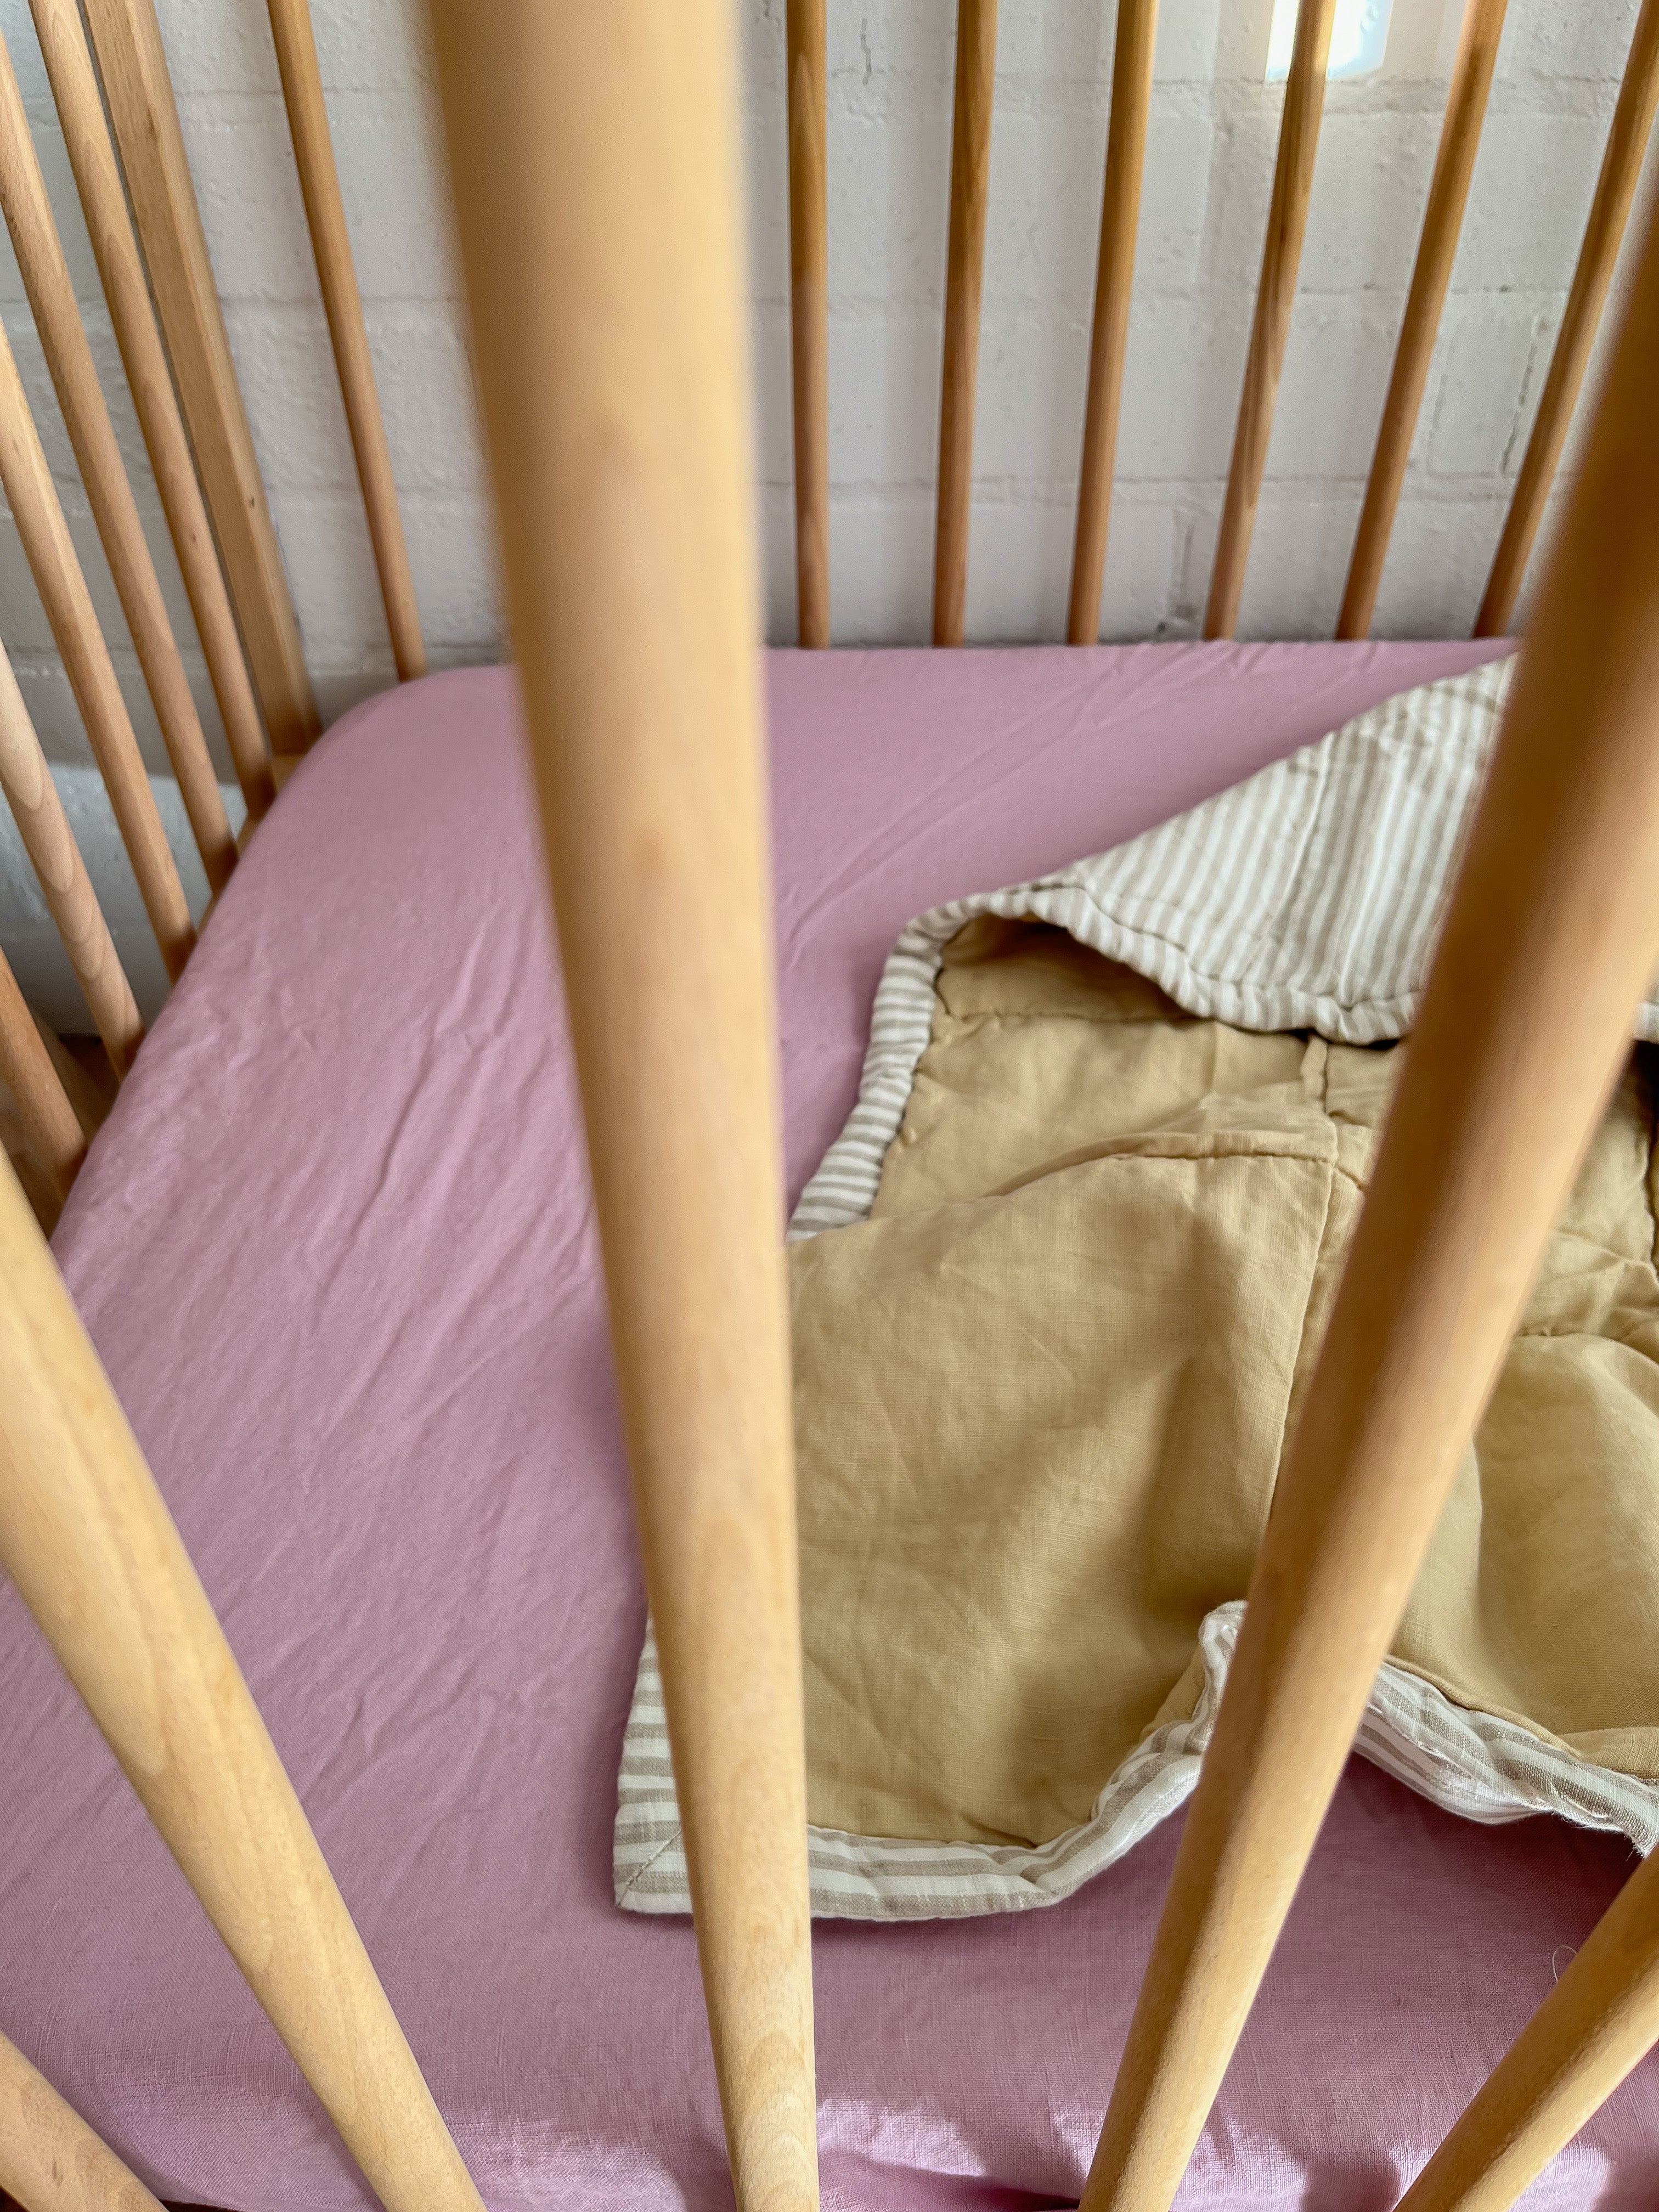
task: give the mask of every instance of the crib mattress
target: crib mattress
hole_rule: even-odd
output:
[[[618,1913],[610,1876],[614,1776],[644,1614],[607,1349],[598,1250],[509,678],[471,671],[428,679],[357,709],[313,750],[248,853],[90,1158],[57,1234],[56,1249],[422,2063],[491,2210],[730,2204],[690,1926]],[[908,917],[972,883],[1006,884],[1119,842],[1305,743],[1390,692],[1486,658],[1486,647],[1188,647],[773,657],[769,668],[790,1197],[847,1115],[882,958]],[[1630,1871],[1628,1847],[1547,1820],[1473,1828],[1360,1763],[1351,1766],[1179,2201],[1183,2207],[1384,2212]],[[0,2025],[161,2195],[252,2212],[343,2212],[371,2200],[9,1589],[0,1589]],[[1172,1821],[1066,1903],[999,1921],[818,1928],[814,1956],[825,2203],[896,2208],[1038,2206],[1075,2199],[1103,2107],[1179,1832]],[[1541,2208],[1649,2204],[1659,2178],[1659,2069],[1640,2068],[1528,2198]]]

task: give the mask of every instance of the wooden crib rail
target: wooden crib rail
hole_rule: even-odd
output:
[[[613,0],[605,9],[548,9],[540,0],[434,0],[432,19],[491,470],[582,1093],[648,1598],[656,1632],[707,2007],[738,2207],[746,2212],[805,2212],[817,2203],[799,1631],[769,898],[760,738],[758,606],[741,255],[732,11],[726,0]]]
[[[340,190],[307,0],[266,0],[300,181],[398,678],[406,681],[425,673],[427,659]]]
[[[0,2191],[27,2212],[163,2212],[156,2199],[14,2045],[0,2034]]]
[[[1507,0],[1468,0],[1413,276],[1336,631],[1338,639],[1360,639],[1368,634],[1454,263],[1507,6]]]
[[[256,822],[267,811],[274,794],[270,755],[173,388],[76,0],[30,0],[31,11],[121,355],[244,799]]]
[[[1300,0],[1287,82],[1261,274],[1235,439],[1204,625],[1206,639],[1231,638],[1236,628],[1293,307],[1321,123],[1335,0]]]
[[[1398,2212],[1504,2212],[1659,2039],[1659,1854],[1640,1865],[1401,2203]]]
[[[1506,629],[1527,568],[1596,334],[1659,100],[1659,0],[1644,0],[1634,33],[1579,257],[1539,406],[1474,628],[1475,637],[1500,636]]]
[[[959,646],[963,642],[971,507],[973,448],[997,33],[997,0],[958,0],[955,90],[940,411],[933,638],[934,646]]]
[[[9,805],[47,906],[118,1079],[125,1076],[143,1037],[143,1027],[131,990],[68,820],[9,659],[0,647],[0,790]]]
[[[1100,238],[1066,639],[1073,645],[1095,643],[1098,636],[1138,228],[1155,56],[1158,0],[1119,0],[1100,230]]]
[[[33,1159],[44,1175],[56,1202],[64,1200],[86,1153],[86,1135],[3,953],[0,953],[0,1076],[15,1103]]]
[[[1630,1040],[1631,1019],[1659,954],[1659,438],[1652,408],[1652,363],[1659,358],[1659,220],[1650,228],[1584,461],[1548,570],[1327,1336],[1250,1584],[1245,1623],[1194,1796],[1088,2186],[1086,2212],[1167,2212],[1243,2025],[1449,1486],[1491,1389],[1538,1261]]]
[[[0,329],[0,477],[100,770],[170,979],[176,979],[195,943],[195,929],[121,692],[8,340]]]
[[[176,776],[210,890],[221,890],[235,866],[236,850],[216,775],[94,365],[8,49],[0,38],[0,203],[88,497]]]
[[[824,649],[830,642],[828,439],[828,309],[825,37],[824,0],[787,0],[787,111],[791,264],[792,377],[799,644]]]
[[[434,2106],[155,1484],[9,1165],[0,1169],[0,1559],[252,1990],[387,2212],[481,2212],[480,2203]]]
[[[318,714],[208,256],[152,0],[87,0],[86,15],[136,224],[189,436],[273,748],[279,756],[305,751],[318,732]]]

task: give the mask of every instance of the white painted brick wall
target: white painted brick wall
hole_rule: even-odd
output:
[[[1283,95],[1262,82],[1270,0],[1164,0],[1102,635],[1112,638],[1196,634],[1224,492]],[[1458,634],[1472,620],[1559,321],[1636,12],[1636,0],[1513,0],[1467,223],[1376,615],[1380,635]],[[928,635],[955,0],[829,0],[832,583],[837,640],[907,643]],[[1064,625],[1111,61],[1112,11],[1097,0],[1002,0],[967,623],[974,640],[1054,639]],[[307,651],[327,715],[390,680],[391,665],[261,0],[160,0],[163,28],[228,322]],[[1455,32],[1455,0],[1396,0],[1389,68],[1369,83],[1330,88],[1297,307],[1242,616],[1244,635],[1317,636],[1334,623],[1425,195]],[[499,658],[502,629],[420,0],[313,0],[323,72],[425,630],[434,665]],[[772,639],[793,637],[782,0],[741,0],[765,611]],[[80,223],[25,0],[0,0],[0,22],[15,59],[205,720],[214,709]],[[164,763],[10,258],[0,240],[0,301],[151,763]],[[0,627],[53,757],[84,759],[84,744],[9,519],[0,514]]]

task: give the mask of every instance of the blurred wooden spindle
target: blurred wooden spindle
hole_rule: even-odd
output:
[[[85,15],[156,311],[255,686],[276,756],[293,756],[307,750],[320,726],[300,635],[235,370],[197,203],[154,0],[86,0]]]
[[[1505,2212],[1659,2039],[1659,1855],[1640,1864],[1401,2203],[1397,2212]]]
[[[12,2043],[0,2034],[0,2190],[26,2212],[164,2212],[159,2202]]]
[[[1543,1250],[1631,1041],[1632,1019],[1659,956],[1659,428],[1652,403],[1653,362],[1659,358],[1659,223],[1650,230],[1611,370],[1482,795],[1336,1303],[1250,1583],[1247,1613],[1177,1856],[1083,2205],[1086,2212],[1167,2212],[1251,2004],[1439,1513],[1500,1367]]]
[[[941,398],[933,642],[937,646],[959,646],[963,641],[971,507],[974,431],[997,34],[997,0],[958,0],[956,72]]]
[[[309,229],[398,674],[403,682],[426,673],[426,657],[408,555],[333,151],[307,0],[266,0]]]
[[[1523,580],[1594,343],[1638,179],[1659,98],[1659,0],[1644,0],[1634,33],[1579,257],[1534,421],[1474,630],[1476,638],[1500,635],[1505,632]]]
[[[1269,215],[1250,342],[1204,629],[1206,639],[1231,637],[1236,627],[1293,307],[1319,136],[1335,0],[1301,0],[1285,91]]]
[[[210,889],[221,890],[236,865],[236,850],[219,787],[88,343],[9,52],[0,37],[0,203],[81,475]]]
[[[109,654],[38,434],[9,341],[0,330],[0,477],[76,700],[170,978],[177,979],[196,941],[189,908]]]
[[[0,1079],[9,1091],[33,1158],[58,1203],[64,1200],[85,1156],[87,1138],[4,954],[0,952]]]
[[[47,906],[118,1079],[125,1075],[143,1037],[144,1029],[130,986],[7,655],[0,647],[0,788],[9,803]]]
[[[828,349],[824,0],[788,0],[787,17],[793,439],[796,522],[799,643],[821,649],[830,643],[828,438]]]
[[[232,1955],[387,2212],[483,2212],[145,1461],[9,1168],[0,1170],[0,1559]]]
[[[1413,276],[1336,631],[1338,639],[1360,639],[1368,634],[1456,251],[1508,0],[1468,0]]]
[[[539,0],[437,0],[431,11],[489,459],[585,1113],[648,1600],[656,1634],[716,2073],[739,2212],[806,2212],[817,2203],[800,1651],[771,918],[762,756],[747,322],[742,264],[733,11],[725,0],[612,0],[605,9],[548,9]]]
[[[1119,0],[1092,333],[1067,630],[1068,643],[1078,645],[1097,641],[1107,545],[1155,52],[1158,0]]]

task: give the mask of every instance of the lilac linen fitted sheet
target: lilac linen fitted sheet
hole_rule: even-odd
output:
[[[642,1622],[588,1188],[510,677],[479,671],[433,678],[356,710],[307,759],[238,872],[84,1171],[57,1235],[57,1252],[445,2114],[492,2210],[730,2204],[690,1925],[618,1913],[610,1870],[615,1772]],[[1180,647],[1083,651],[777,654],[769,667],[791,1197],[850,1106],[879,964],[906,919],[942,898],[1026,877],[1129,836],[1316,738],[1396,689],[1473,665],[1489,647]],[[1187,2212],[1384,2212],[1630,1871],[1626,1846],[1543,1820],[1480,1830],[1358,1764],[1350,1770],[1181,2197]],[[12,1592],[0,1588],[0,2024],[160,2194],[252,2212],[345,2212],[371,2201]],[[896,2211],[1063,2204],[1079,2191],[1177,1839],[1173,1821],[1067,1904],[1010,1919],[818,1929],[815,1960],[825,2202]],[[1651,2205],[1659,2185],[1659,2072],[1642,2066],[1528,2199],[1529,2209]]]

